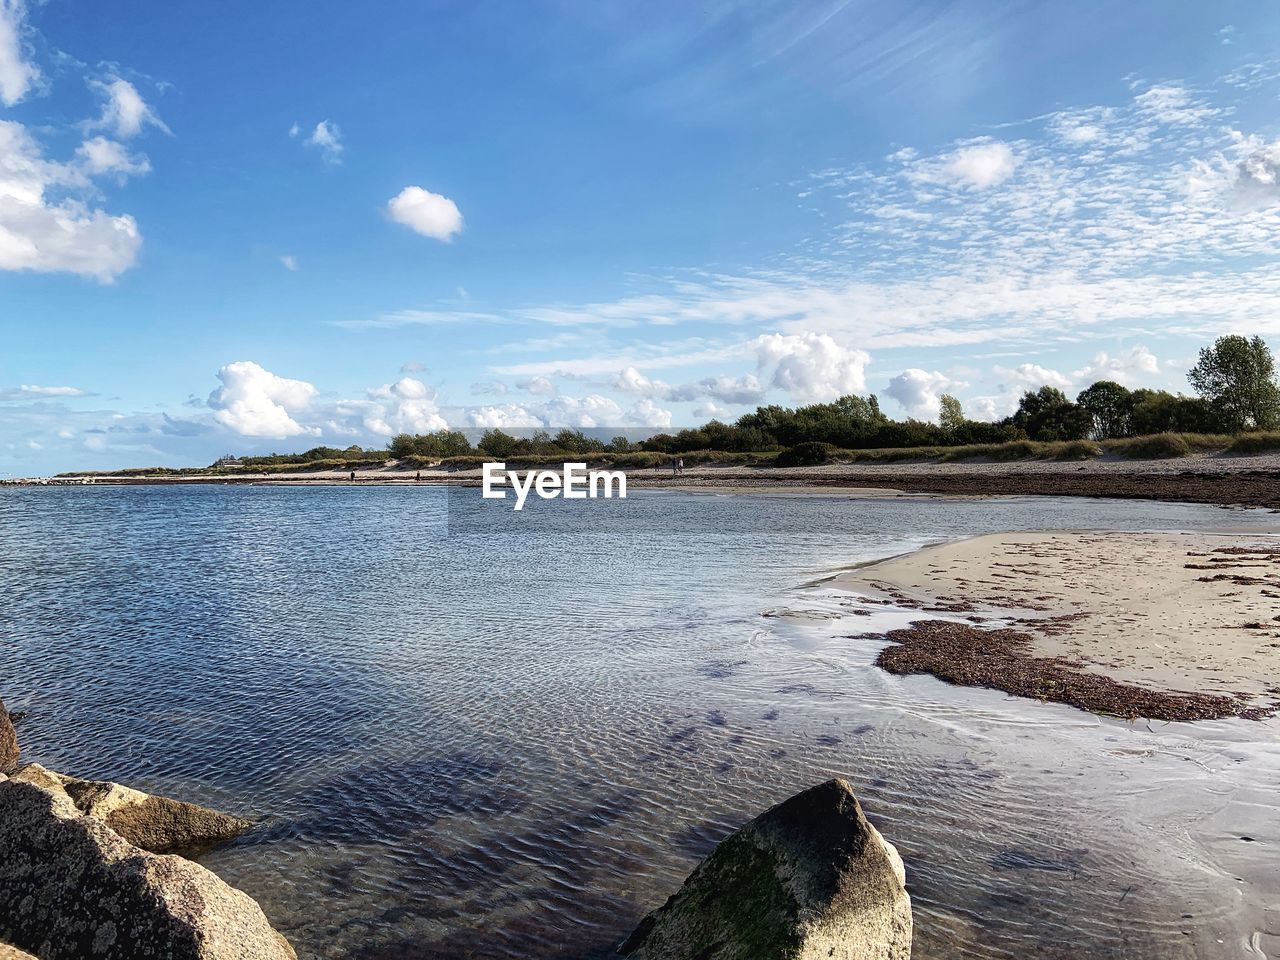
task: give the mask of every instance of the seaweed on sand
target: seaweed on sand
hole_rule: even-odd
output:
[[[1068,704],[1087,711],[1129,719],[1144,718],[1169,721],[1187,721],[1233,717],[1261,720],[1275,712],[1276,707],[1251,707],[1235,697],[1208,694],[1167,692],[1119,682],[1103,675],[1081,670],[1062,658],[1034,656],[1031,636],[1012,629],[985,630],[954,621],[926,620],[886,634],[893,643],[880,652],[875,663],[892,674],[928,673],[951,684],[989,688],[1024,697]]]

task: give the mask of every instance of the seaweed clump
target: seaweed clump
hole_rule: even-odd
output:
[[[1067,704],[1090,712],[1128,719],[1144,718],[1167,721],[1189,721],[1235,717],[1260,720],[1275,713],[1277,707],[1251,707],[1239,698],[1214,694],[1167,692],[1120,682],[1100,674],[1085,671],[1063,658],[1034,656],[1031,636],[1012,629],[987,630],[952,621],[926,620],[886,634],[892,644],[879,653],[875,664],[893,674],[930,674],[951,684],[995,689],[1018,696]]]

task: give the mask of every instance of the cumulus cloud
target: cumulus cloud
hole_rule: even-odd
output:
[[[537,376],[516,385],[518,388],[534,396],[553,396],[556,392],[556,388],[550,379],[541,376]]]
[[[148,126],[154,127],[166,133],[172,133],[145,101],[133,84],[118,77],[111,77],[104,81],[90,81],[90,85],[104,100],[102,116],[90,127],[111,130],[119,139],[127,139],[137,136]]]
[[[843,395],[865,392],[865,368],[871,359],[865,351],[842,347],[828,334],[811,332],[797,335],[770,334],[757,337],[751,344],[757,356],[759,369],[763,380],[771,387],[785,391],[795,400],[802,403],[827,402]]]
[[[299,268],[298,262],[295,256],[291,255],[283,255],[279,257],[279,261],[284,268],[291,272],[296,272]]]
[[[326,162],[335,164],[340,163],[345,146],[342,139],[342,132],[337,124],[326,119],[318,122],[310,133],[302,141],[304,145],[318,151]],[[289,130],[290,138],[296,138],[302,134],[302,128],[295,122]]]
[[[545,426],[543,419],[522,406],[513,404],[483,406],[470,410],[467,415],[471,426],[496,429],[537,428]]]
[[[395,382],[372,389],[368,393],[372,403],[367,406],[362,419],[365,428],[379,435],[389,436],[399,433],[426,433],[448,429],[448,424],[439,411],[436,390],[418,379],[406,376]]]
[[[707,401],[694,408],[693,413],[695,417],[702,421],[717,420],[726,420],[731,414],[729,408],[723,406],[713,401]]]
[[[901,406],[910,416],[923,419],[936,417],[939,411],[941,394],[961,390],[968,385],[937,371],[931,372],[916,368],[909,368],[891,379],[885,392]]]
[[[563,395],[553,398],[544,405],[542,415],[546,424],[550,426],[564,426],[576,428],[588,428],[618,425],[624,422],[624,414],[618,403],[610,398],[597,394],[593,394],[582,397],[575,397]]]
[[[222,366],[217,375],[223,384],[211,393],[208,404],[216,421],[234,432],[246,437],[281,438],[320,433],[318,429],[301,425],[294,417],[310,406],[317,393],[316,388],[308,382],[280,377],[251,361],[238,361]]]
[[[40,71],[26,58],[22,36],[25,24],[26,8],[25,0],[0,0],[0,102],[7,106],[12,106],[20,102],[40,79]]]
[[[451,199],[416,186],[408,186],[387,203],[387,214],[392,220],[408,227],[421,235],[447,242],[463,228],[463,218],[457,206]]]
[[[611,378],[610,385],[616,390],[644,397],[679,402],[707,399],[733,404],[753,404],[761,402],[764,396],[764,388],[757,377],[751,373],[738,378],[723,374],[708,377],[692,383],[674,385],[663,380],[647,377],[634,366],[628,366]]]
[[[1104,351],[1097,353],[1089,364],[1073,373],[1073,378],[1082,385],[1101,380],[1110,380],[1126,385],[1160,374],[1160,365],[1158,359],[1146,346],[1137,346],[1118,356],[1113,356]]]
[[[1072,386],[1072,379],[1056,370],[1028,362],[1013,368],[998,366],[994,368],[995,375],[1003,380],[1006,384],[1020,388],[1036,389],[1046,385],[1066,390]]]
[[[46,159],[40,146],[21,123],[0,120],[0,270],[74,273],[109,282],[134,263],[142,239],[133,217],[109,214],[69,195],[52,201],[49,192],[89,187],[86,171],[75,165],[54,162]]]

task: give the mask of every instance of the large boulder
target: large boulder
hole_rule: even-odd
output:
[[[15,769],[18,763],[19,755],[19,748],[16,733],[11,718],[2,701],[0,701],[0,774],[8,773]]]
[[[194,853],[235,838],[251,826],[250,821],[186,802],[152,795],[112,782],[84,780],[52,773],[81,812],[102,820],[127,841],[151,853]]]
[[[102,820],[81,812],[57,775],[30,764],[0,782],[0,940],[49,960],[295,960],[294,950],[271,926],[257,904],[198,864],[178,856],[153,854],[132,845]]]
[[[4,943],[0,943],[0,960],[38,960],[33,955]]]
[[[717,846],[665,905],[649,915],[619,948],[620,954],[639,960],[910,960],[912,920],[903,864],[897,852],[866,819],[847,781],[834,779],[803,792],[763,813]]]

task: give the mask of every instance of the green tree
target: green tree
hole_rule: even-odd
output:
[[[402,433],[395,436],[387,446],[393,458],[400,459],[412,455],[416,452],[415,445],[415,438],[411,435],[406,433]]]
[[[1046,385],[1035,391],[1026,391],[1020,401],[1018,409],[1011,419],[1013,425],[1023,430],[1030,439],[1045,441],[1085,439],[1092,428],[1092,418],[1084,409],[1070,402],[1062,390]]]
[[[1075,402],[1092,417],[1094,437],[1098,439],[1113,439],[1130,435],[1130,424],[1134,402],[1133,393],[1119,383],[1104,380],[1096,382],[1079,393]]]
[[[499,429],[490,429],[485,432],[480,439],[478,446],[489,455],[502,459],[512,456],[519,450],[521,441]]]
[[[951,394],[943,394],[940,398],[939,426],[950,436],[954,436],[962,430],[966,422],[961,402]]]
[[[1261,337],[1246,338],[1238,335],[1220,337],[1213,345],[1200,350],[1198,362],[1188,373],[1188,380],[1199,395],[1221,410],[1225,424],[1234,432],[1249,429],[1273,429],[1280,425],[1280,388],[1277,384],[1275,362],[1270,350]]]

